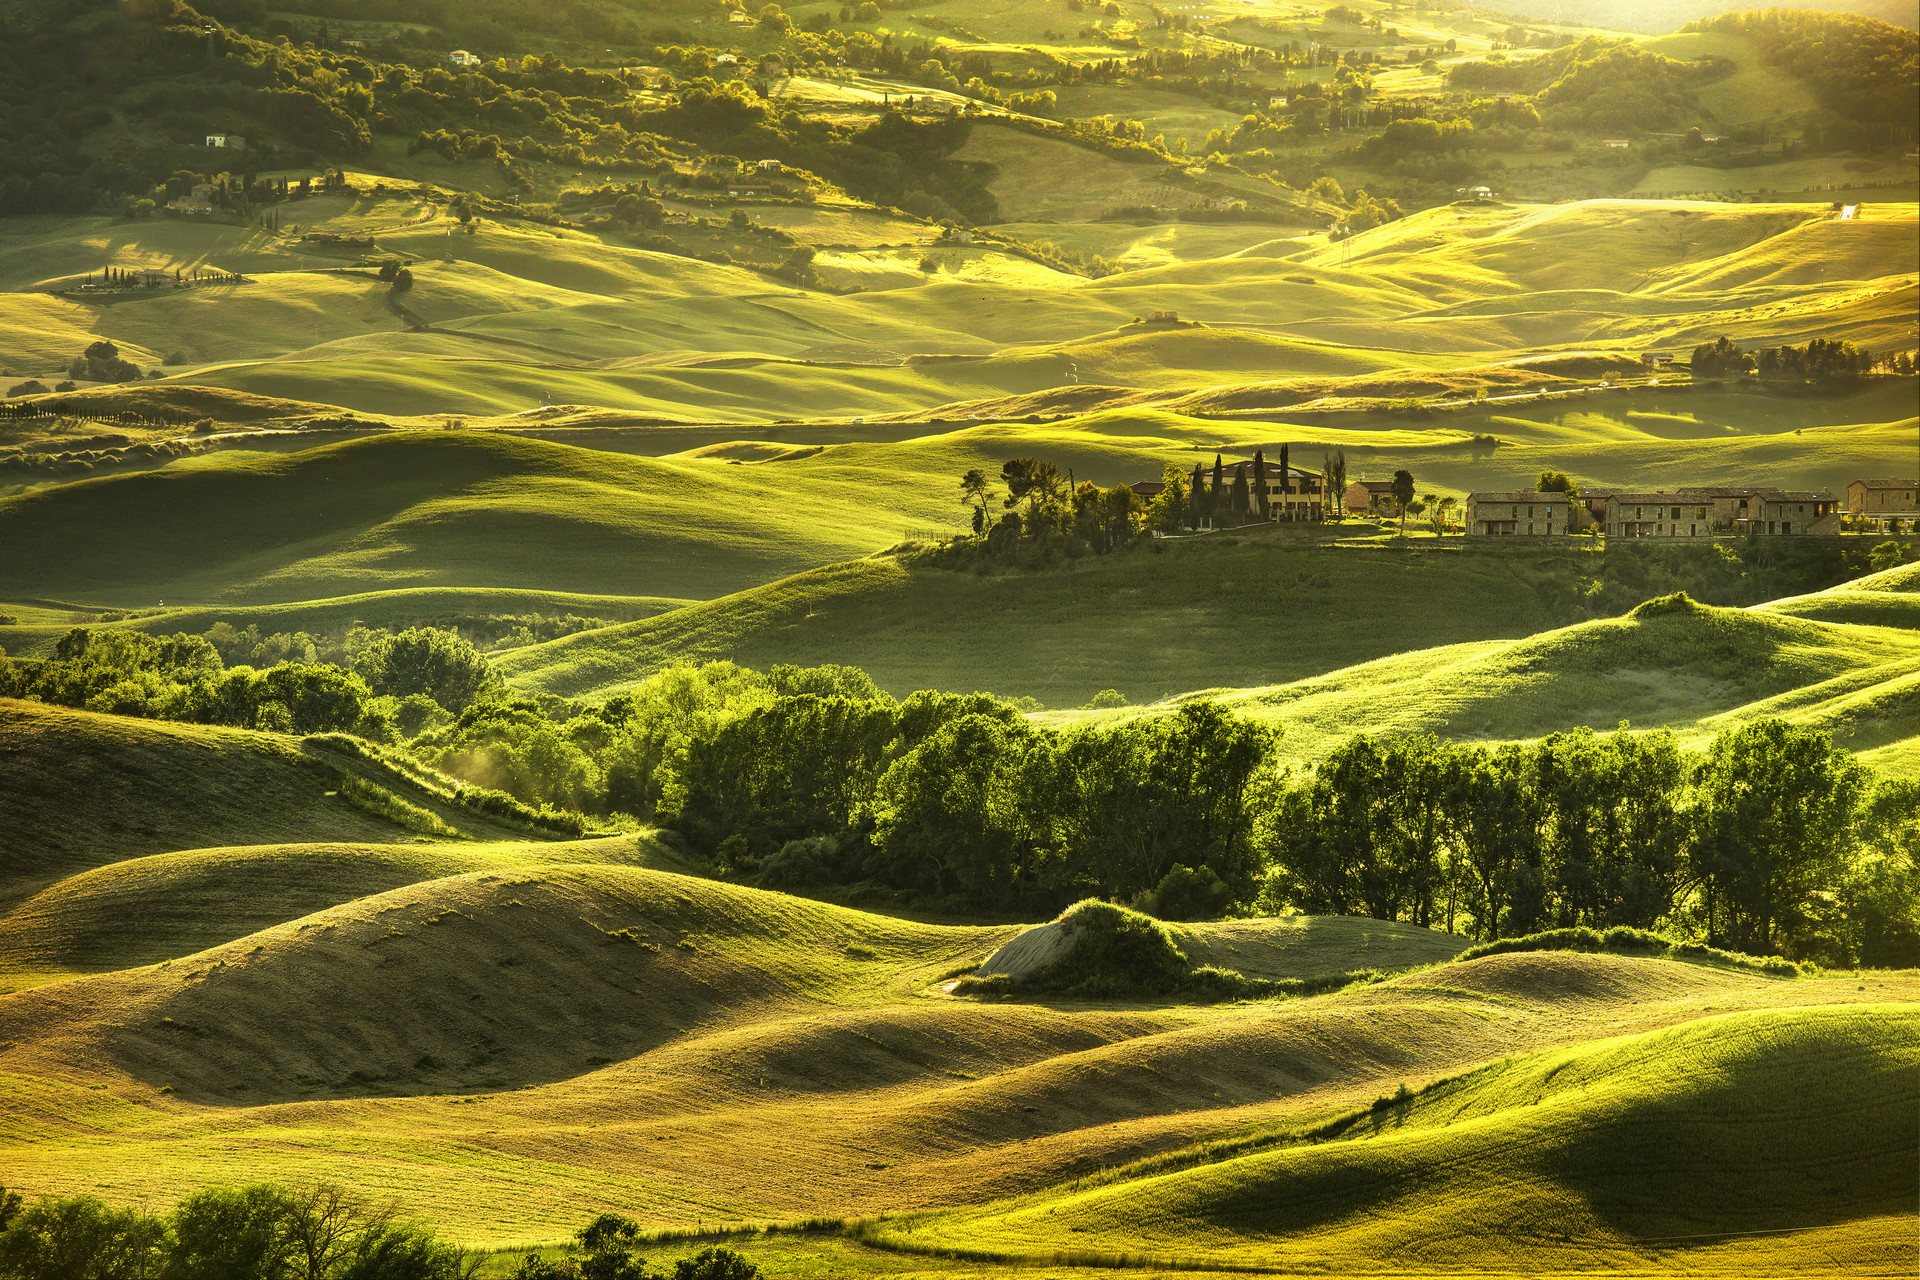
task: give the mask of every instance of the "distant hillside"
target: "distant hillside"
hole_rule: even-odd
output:
[[[1539,20],[1581,23],[1600,28],[1658,34],[1677,30],[1688,22],[1724,13],[1757,8],[1748,0],[1499,0],[1496,11]],[[1920,28],[1920,3],[1915,0],[1808,0],[1778,7],[1860,15],[1909,29]]]

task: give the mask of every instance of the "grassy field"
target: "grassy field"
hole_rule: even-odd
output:
[[[8,909],[9,961],[64,965],[63,978],[0,995],[12,1035],[0,1052],[0,1138],[12,1184],[153,1202],[217,1180],[342,1176],[477,1243],[552,1241],[603,1207],[656,1226],[707,1227],[810,1216],[963,1213],[880,1222],[874,1249],[842,1239],[734,1239],[782,1275],[884,1273],[916,1265],[908,1249],[972,1232],[972,1248],[1023,1250],[1024,1195],[1049,1196],[1067,1212],[1147,1184],[1093,1174],[1221,1138],[1266,1150],[1285,1132],[1337,1116],[1383,1092],[1497,1064],[1417,1103],[1408,1125],[1443,1142],[1477,1132],[1500,1161],[1518,1096],[1607,1132],[1643,1113],[1713,1123],[1694,1086],[1661,1094],[1643,1064],[1664,1028],[1705,1070],[1735,1070],[1722,1027],[1788,1046],[1773,1074],[1841,1073],[1860,1085],[1849,1105],[1898,1112],[1906,1061],[1875,1036],[1919,990],[1911,974],[1778,979],[1672,962],[1558,954],[1499,956],[1314,999],[1218,1006],[1107,1003],[981,1004],[941,996],[937,980],[1003,943],[1015,930],[921,925],[651,869],[630,838],[599,843],[228,847],[139,857],[69,877]],[[1459,943],[1404,926],[1294,920],[1188,927],[1186,946],[1255,971],[1297,975],[1366,963],[1404,969],[1444,959]],[[1183,1199],[1196,1244],[1239,1248],[1209,1212],[1207,1190]],[[1758,1215],[1705,1198],[1694,1211],[1703,1230],[1738,1230]],[[1815,1018],[1851,1034],[1818,1057],[1794,1031]],[[1247,1167],[1201,1153],[1194,1186]],[[132,930],[113,927],[136,901],[168,904]],[[1245,1156],[1263,1170],[1294,1149]],[[77,717],[99,734],[116,730],[107,717]],[[1573,1085],[1611,1079],[1605,1099]],[[1330,1201],[1321,1248],[1340,1227]],[[1058,1247],[1106,1248],[1103,1235]]]
[[[844,66],[799,68],[778,33],[675,0],[529,40],[626,75],[638,112],[668,100],[656,45],[728,45],[756,80],[769,51],[809,74],[766,76],[770,126],[659,141],[638,116],[618,173],[541,161],[449,160],[378,135],[341,193],[273,207],[280,224],[94,214],[0,218],[0,383],[58,383],[89,343],[113,341],[141,381],[54,394],[58,417],[0,416],[0,647],[45,658],[68,629],[312,631],[569,613],[608,625],[489,654],[515,694],[604,701],[673,662],[850,663],[895,695],[926,687],[1037,699],[1036,723],[1064,730],[1169,714],[1198,695],[1281,732],[1279,755],[1297,770],[1355,731],[1508,743],[1580,726],[1672,729],[1687,747],[1762,716],[1823,729],[1879,772],[1920,779],[1920,565],[1861,577],[1872,542],[1664,548],[1392,536],[1380,523],[1210,532],[1015,567],[929,546],[968,522],[959,477],[1031,456],[1104,487],[1289,448],[1295,466],[1341,451],[1351,480],[1411,471],[1421,496],[1528,488],[1549,468],[1587,488],[1741,484],[1817,489],[1914,471],[1920,395],[1910,375],[1815,386],[1689,375],[1690,350],[1725,336],[1750,349],[1822,339],[1913,353],[1920,282],[1916,165],[1905,149],[1839,154],[1801,131],[1839,108],[1739,36],[1675,32],[1644,41],[1673,59],[1727,58],[1664,129],[1765,133],[1797,158],[1743,169],[1650,160],[1645,130],[1622,165],[1592,163],[1600,134],[1559,121],[1445,157],[1368,158],[1363,127],[1210,163],[1206,135],[1333,67],[1254,67],[1245,48],[1369,51],[1375,114],[1451,94],[1449,67],[1511,43],[1677,27],[1643,0],[1520,1],[1519,15],[1353,0],[1361,15],[1276,0],[1153,6],[973,0],[841,15],[839,0],[794,0],[791,19],[1044,76],[1056,57],[1111,64],[1057,87],[1056,119],[1137,121],[1181,156],[1082,145],[957,94]],[[645,1247],[656,1266],[715,1242],[746,1251],[769,1280],[1305,1274],[1795,1276],[1912,1274],[1920,1119],[1920,971],[1772,973],[1708,961],[1540,951],[1459,961],[1467,939],[1403,923],[1289,915],[1170,925],[1188,958],[1272,981],[1376,972],[1324,995],[1241,1000],[965,998],[953,984],[1026,926],[867,911],[708,877],[631,823],[551,840],[325,742],[0,701],[0,1183],[162,1210],[205,1185],[337,1179],[484,1250],[487,1280],[608,1211],[683,1237]],[[925,116],[979,109],[961,148],[894,183],[891,153],[772,141],[798,111],[857,129],[906,95]],[[718,146],[841,174],[793,199],[681,183]],[[109,297],[71,290],[104,267],[238,272],[243,282]],[[646,178],[667,203],[658,239],[568,192]],[[1409,215],[1351,236],[1333,234],[1362,186]],[[1177,57],[1154,88],[1122,70],[1141,52],[1203,55],[1197,93]],[[491,198],[468,230],[448,210],[456,190]],[[1449,203],[1454,186],[1485,180],[1512,198]],[[560,136],[489,109],[486,130]],[[1633,607],[1684,588],[1716,605]],[[961,207],[981,216],[969,241],[941,225]],[[404,294],[377,278],[386,259],[410,263]],[[392,29],[329,16],[332,39]],[[1299,191],[1323,174],[1346,186],[1339,202]],[[119,119],[87,147],[111,158]]]

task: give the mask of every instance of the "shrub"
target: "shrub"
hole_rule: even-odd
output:
[[[1071,906],[1055,923],[1072,929],[1077,935],[1067,952],[1034,979],[1034,987],[1081,996],[1118,996],[1169,993],[1186,977],[1187,959],[1165,926],[1145,915],[1108,903],[1090,899]]]
[[[1482,944],[1463,951],[1455,960],[1462,962],[1494,955],[1543,951],[1567,951],[1625,953],[1645,956],[1693,959],[1754,970],[1774,976],[1797,976],[1808,971],[1807,967],[1781,957],[1758,957],[1691,942],[1674,942],[1660,934],[1643,929],[1615,927],[1602,931],[1584,927],[1551,930]]]
[[[1130,705],[1126,697],[1116,690],[1109,688],[1096,693],[1086,705],[1091,709],[1108,709],[1121,708]]]
[[[409,830],[440,837],[456,837],[459,833],[430,811],[403,799],[386,788],[349,774],[342,779],[337,789],[339,797],[355,807],[393,822]]]
[[[828,836],[790,840],[763,862],[756,882],[760,887],[777,889],[806,888],[826,883],[833,878],[833,865],[839,851],[838,841]]]
[[[1182,921],[1216,918],[1232,904],[1233,891],[1212,869],[1204,866],[1196,870],[1184,865],[1175,865],[1162,879],[1151,894],[1151,912],[1161,920]]]

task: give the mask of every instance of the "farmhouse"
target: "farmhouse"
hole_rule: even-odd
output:
[[[447,55],[449,63],[454,66],[465,68],[481,66],[481,59],[467,50],[454,50]]]
[[[1713,505],[1700,495],[1620,491],[1606,499],[1602,517],[1602,531],[1610,537],[1629,538],[1674,537],[1711,537],[1714,531]]]
[[[244,149],[247,143],[243,135],[216,133],[205,135],[205,146],[209,148],[217,148],[235,150]]]
[[[1321,474],[1296,467],[1286,467],[1284,475],[1277,466],[1267,469],[1267,499],[1271,519],[1281,523],[1325,521],[1325,483]]]
[[[1603,139],[1602,145],[1611,149],[1629,149],[1631,145],[1630,141],[1625,139]]]
[[[1895,521],[1920,522],[1920,479],[1855,480],[1848,485],[1848,513],[1857,524],[1868,523],[1879,529],[1886,529]]]
[[[1342,496],[1344,508],[1349,511],[1377,514],[1392,514],[1398,509],[1392,497],[1392,486],[1390,481],[1376,481],[1356,480],[1348,485]]]
[[[1145,503],[1150,502],[1161,494],[1166,487],[1164,479],[1151,479],[1130,483],[1129,488]]]
[[[1838,513],[1839,503],[1835,496],[1825,491],[1770,491],[1762,497],[1759,511],[1754,514],[1747,532],[1785,535],[1793,534],[1831,535],[1842,531],[1842,519]]]
[[[1568,494],[1553,492],[1514,491],[1506,492],[1470,493],[1467,504],[1466,533],[1471,536],[1556,536],[1570,533],[1573,522],[1573,500]]]
[[[1743,534],[1830,534],[1840,532],[1841,524],[1836,497],[1827,492],[1785,491],[1768,487],[1680,487],[1675,496],[1682,503],[1704,500],[1709,504],[1710,516],[1716,531]]]

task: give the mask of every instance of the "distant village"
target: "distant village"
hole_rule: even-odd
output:
[[[1329,504],[1324,474],[1284,464],[1271,468],[1238,462],[1219,470],[1218,494],[1208,485],[1205,470],[1195,470],[1196,528],[1248,522],[1319,523],[1357,515],[1391,519],[1416,515],[1437,530],[1473,537],[1553,537],[1584,534],[1618,538],[1708,538],[1726,536],[1831,536],[1846,533],[1920,532],[1920,480],[1912,478],[1859,479],[1848,484],[1845,504],[1830,491],[1792,490],[1766,486],[1680,486],[1668,492],[1606,487],[1469,493],[1461,513],[1456,499],[1407,499],[1404,514],[1392,480],[1353,480]],[[1162,494],[1166,481],[1155,479],[1129,486],[1146,502]],[[1239,495],[1245,492],[1247,510],[1228,519],[1221,514]]]

